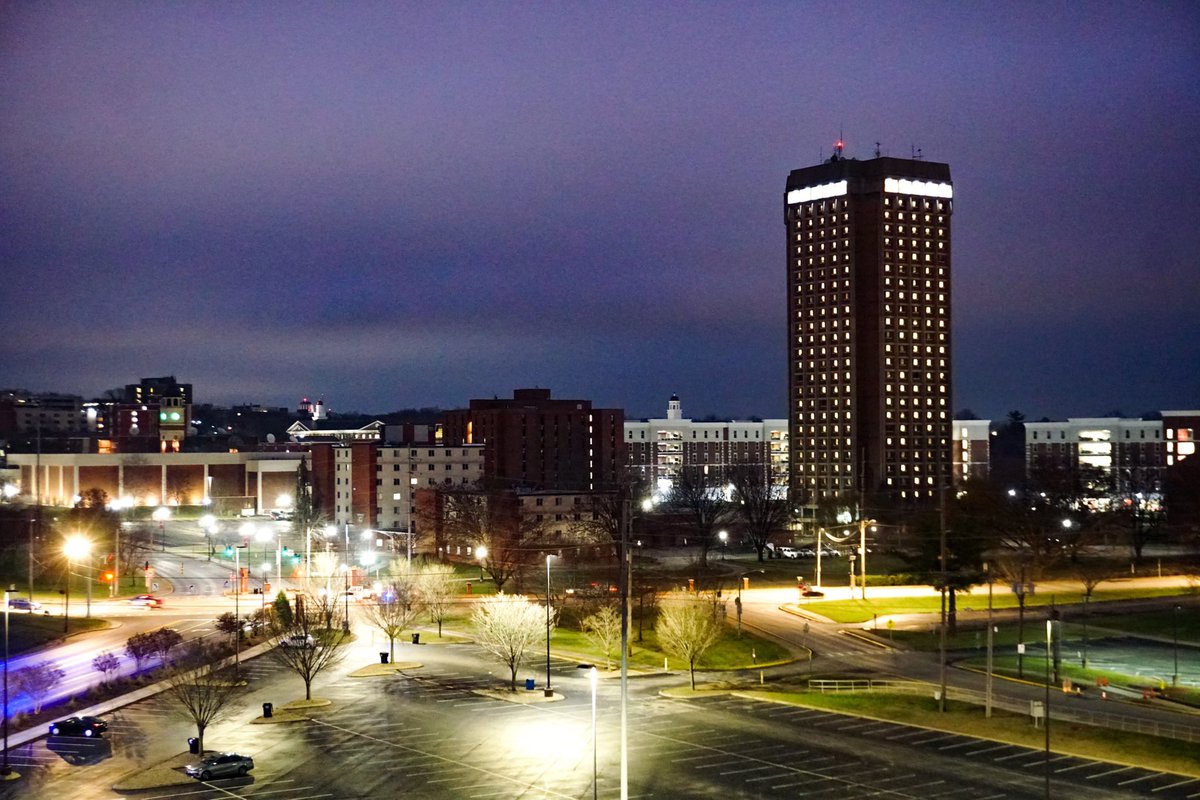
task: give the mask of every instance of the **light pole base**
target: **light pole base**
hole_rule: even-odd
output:
[[[20,779],[20,773],[9,768],[7,771],[0,770],[0,781],[11,781]]]
[[[554,690],[550,688],[544,688],[544,696],[548,698],[554,697]]]

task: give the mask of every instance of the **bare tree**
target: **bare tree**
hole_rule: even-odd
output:
[[[483,547],[486,554],[480,564],[500,590],[511,580],[515,580],[519,588],[521,570],[537,561],[545,550],[546,527],[534,517],[522,514],[515,493],[502,491],[487,491],[474,487],[456,487],[445,488],[442,493],[442,519],[432,523],[445,531],[448,539],[477,552]]]
[[[34,714],[40,713],[46,698],[53,689],[66,678],[65,672],[53,662],[43,661],[15,671],[12,676],[13,682],[17,692],[26,695],[33,705]]]
[[[133,524],[121,526],[120,541],[120,573],[126,577],[126,585],[133,586],[138,576],[143,574],[147,554],[151,551],[153,544],[153,530],[145,521]]]
[[[229,636],[230,644],[232,644],[242,628],[242,621],[232,612],[224,612],[217,617],[215,621],[215,626],[216,630]]]
[[[773,533],[785,527],[789,517],[786,487],[773,483],[769,469],[766,464],[746,464],[732,472],[731,481],[733,487],[732,500],[733,514],[740,523],[739,527],[756,548],[758,560],[763,563],[765,549]]]
[[[604,655],[607,669],[611,669],[612,655],[620,645],[621,629],[621,616],[611,605],[604,605],[600,609],[584,618],[581,623],[584,634]]]
[[[510,690],[516,691],[517,673],[525,657],[544,636],[546,619],[544,607],[516,595],[507,595],[502,592],[495,596],[481,600],[473,609],[472,618],[476,632],[476,641],[482,648],[509,668],[511,677]]]
[[[369,623],[381,631],[388,638],[390,659],[395,660],[394,641],[410,628],[422,609],[417,599],[411,582],[403,579],[394,581],[382,590],[375,599],[367,602],[363,607],[364,615]]]
[[[126,652],[135,662],[135,669],[140,672],[144,662],[156,653],[153,636],[153,632],[141,632],[128,637],[126,644]]]
[[[296,608],[292,609],[290,623],[286,623],[283,615],[277,612],[272,617],[270,629],[271,635],[280,641],[271,651],[273,657],[284,666],[297,674],[305,682],[305,700],[312,700],[311,690],[312,682],[320,673],[341,662],[345,655],[345,646],[350,642],[350,637],[332,624],[326,625],[337,613],[335,603],[324,609],[305,601],[303,597],[298,597]]]
[[[698,660],[719,638],[723,629],[725,616],[722,604],[708,599],[698,599],[664,604],[660,612],[656,630],[659,642],[667,652],[688,662],[692,690],[695,689],[695,665]]]
[[[725,494],[726,487],[718,483],[715,478],[707,473],[704,467],[686,467],[681,470],[668,500],[669,504],[686,516],[691,531],[700,549],[699,566],[706,569],[708,554],[714,542],[717,530],[731,518],[731,506]]]
[[[154,653],[158,656],[162,665],[167,666],[170,653],[174,648],[183,642],[183,636],[172,628],[161,628],[151,633],[151,640]]]
[[[217,655],[200,640],[191,640],[165,674],[166,689],[160,698],[174,711],[192,721],[196,726],[200,752],[204,752],[204,735],[207,728],[230,711],[230,702],[244,689],[245,683],[225,669],[219,669]]]
[[[119,670],[120,666],[120,660],[118,656],[108,651],[105,651],[93,657],[92,664],[94,670],[101,673],[103,677],[102,682],[107,683],[111,680],[112,674]]]
[[[416,573],[416,584],[424,609],[429,615],[431,621],[437,623],[439,639],[442,635],[442,627],[452,605],[456,588],[456,574],[450,566],[435,563],[422,566]]]

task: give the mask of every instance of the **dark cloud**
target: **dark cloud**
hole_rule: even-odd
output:
[[[955,179],[955,405],[993,416],[1017,407],[1037,416],[1196,406],[1199,205],[1194,139],[1200,118],[1200,16],[1190,5],[1042,7],[852,6],[810,3],[687,7],[653,4],[563,7],[296,4],[285,15],[268,6],[9,4],[0,15],[0,134],[2,383],[86,393],[169,371],[194,383],[202,401],[290,403],[301,394],[323,394],[333,407],[382,410],[409,405],[454,405],[523,385],[542,385],[642,414],[660,414],[671,392],[683,395],[689,412],[781,416],[785,413],[783,187],[788,170],[817,162],[843,130],[852,156],[921,153],[950,163]]]

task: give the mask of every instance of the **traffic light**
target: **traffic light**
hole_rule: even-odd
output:
[[[226,545],[224,549],[224,555],[227,557],[231,557],[234,553],[232,545]]]
[[[285,558],[289,557],[290,551],[287,546],[283,546],[281,552],[282,557]]]
[[[111,571],[107,571],[103,573],[103,581],[107,583],[111,583],[114,578],[114,573]]]

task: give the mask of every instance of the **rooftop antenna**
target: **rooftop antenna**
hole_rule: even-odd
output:
[[[875,145],[874,157],[877,158],[881,157],[881,151],[880,149],[881,143],[876,140]]]
[[[844,149],[844,141],[841,133],[841,129],[839,129],[839,137],[834,146],[834,153],[830,160],[832,162],[842,160]]]
[[[922,148],[917,148],[916,153],[916,159],[919,160],[923,160]]]

